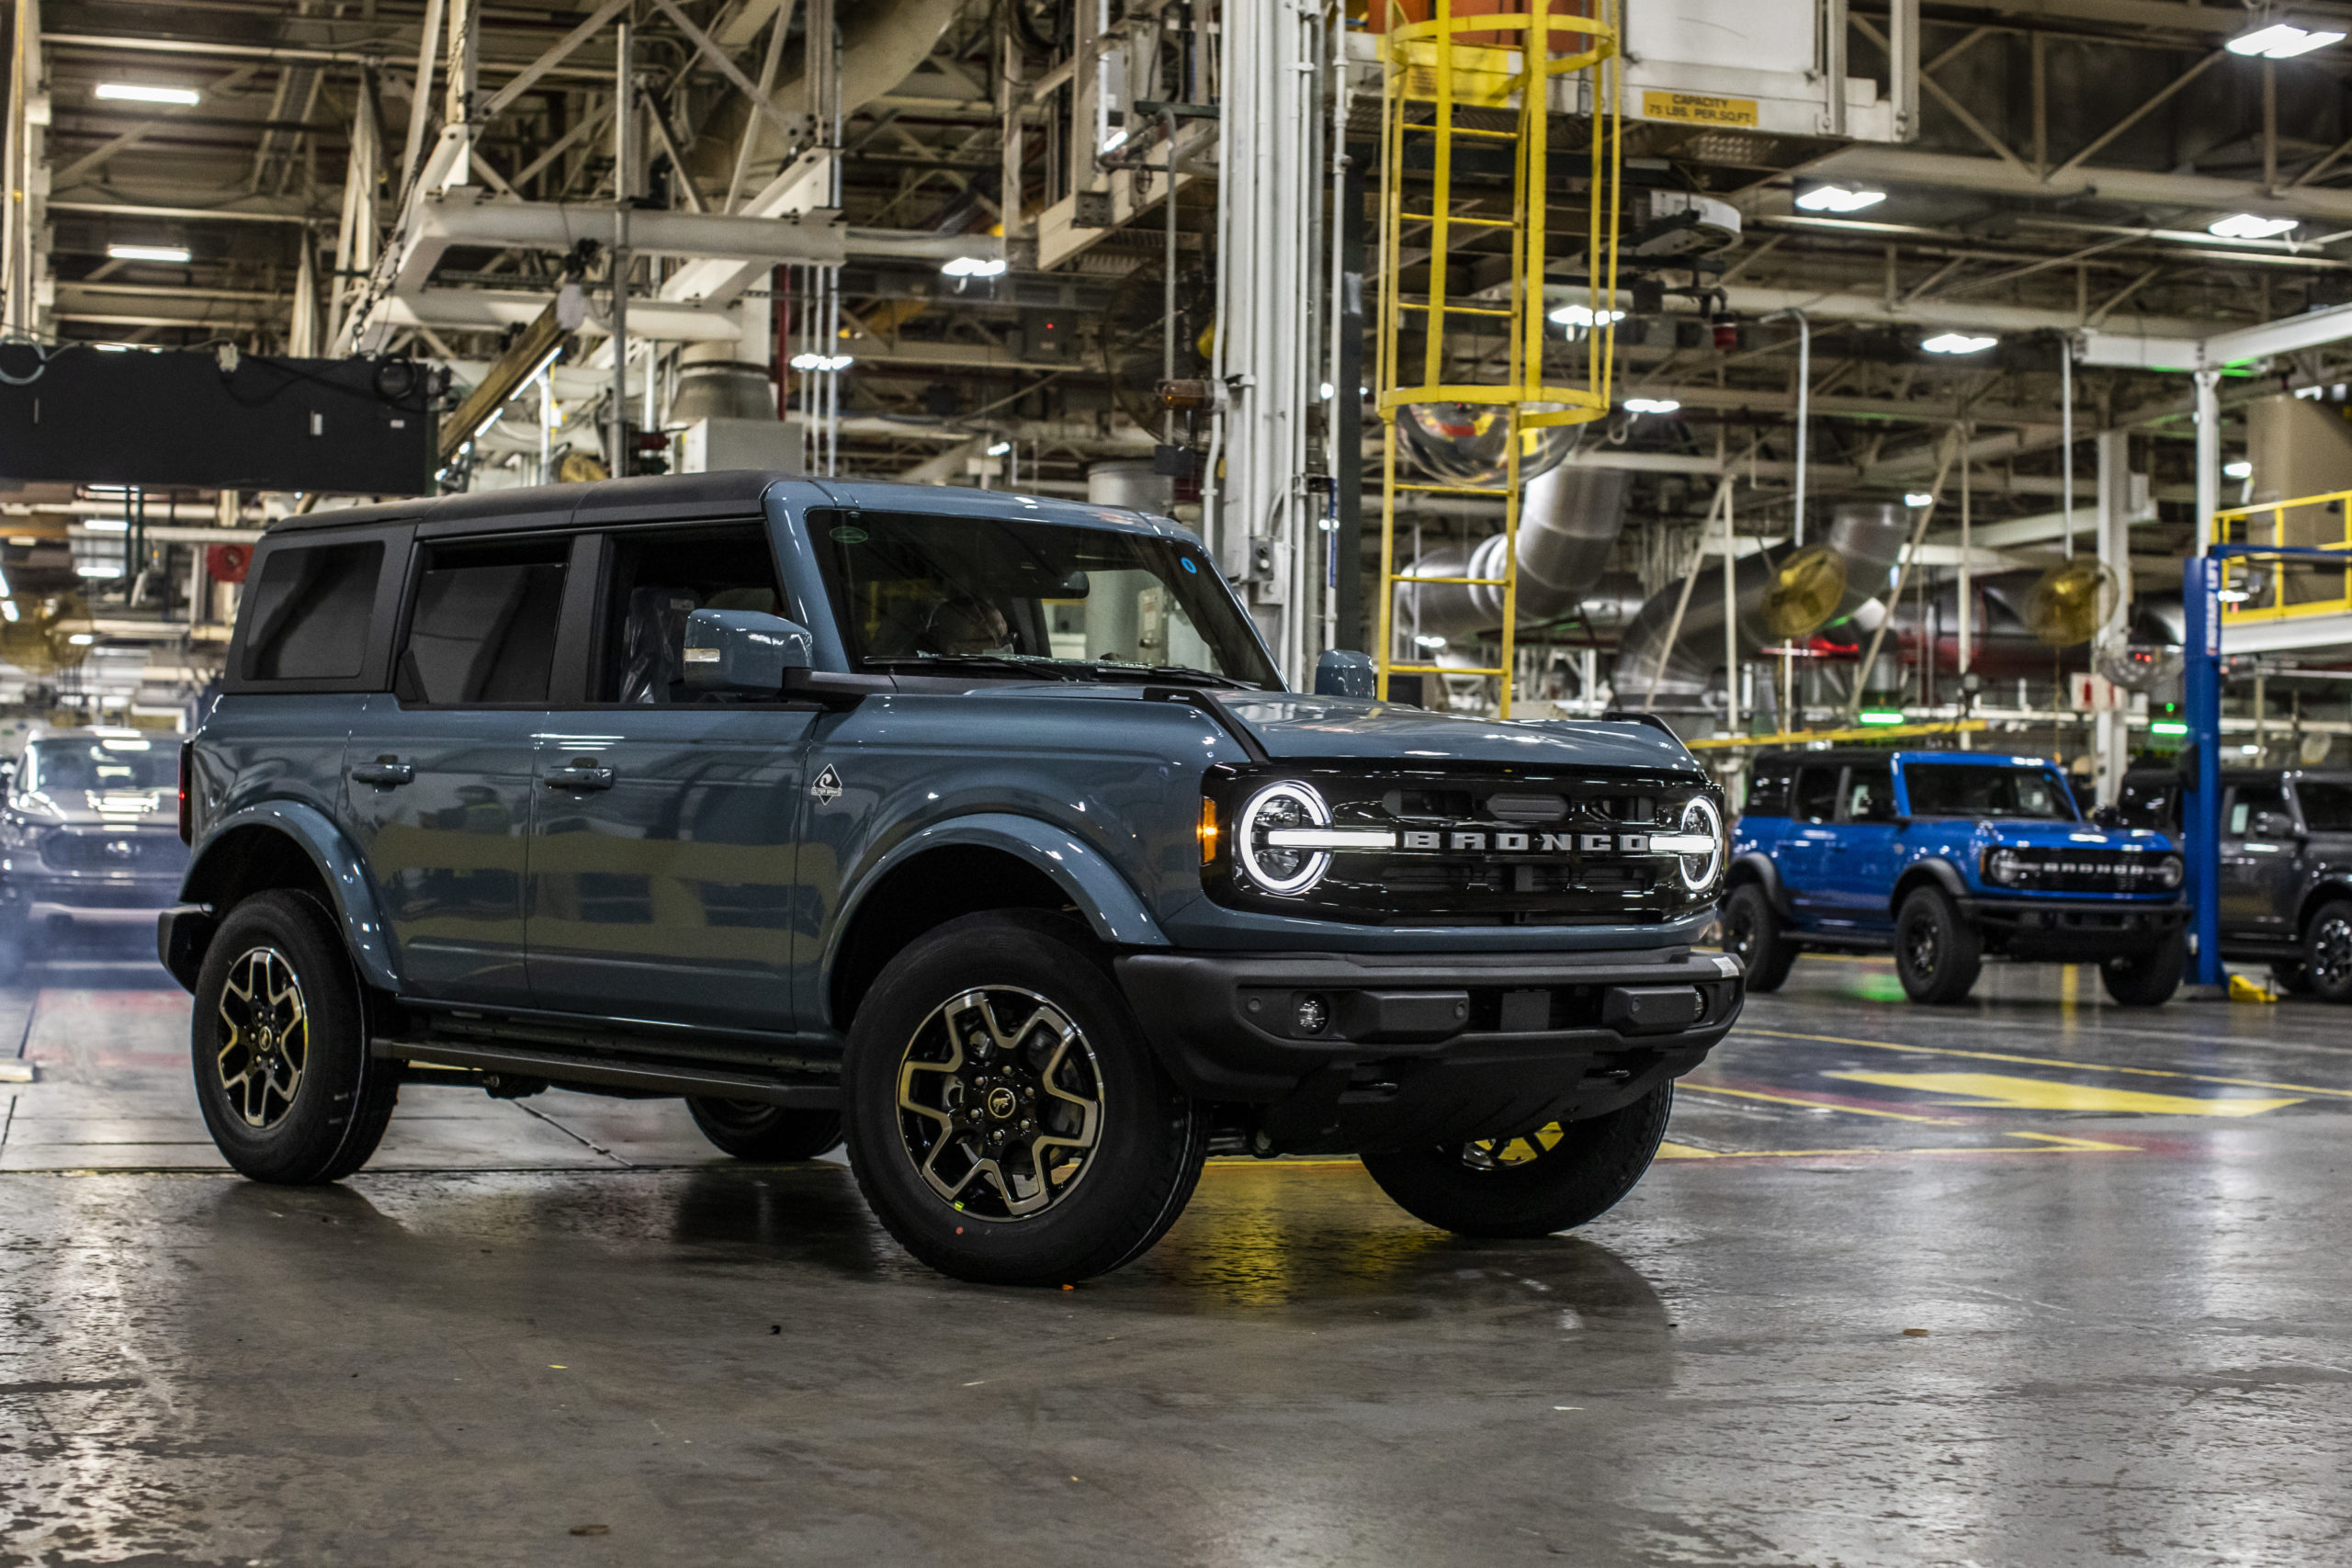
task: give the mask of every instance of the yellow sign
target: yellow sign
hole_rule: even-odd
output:
[[[1642,95],[1642,118],[1696,124],[1732,127],[1755,127],[1759,123],[1757,100],[1707,96],[1671,91],[1645,89]]]
[[[1982,1073],[1939,1073],[1911,1074],[1834,1070],[1826,1077],[1929,1094],[1965,1097],[1941,1103],[1963,1104],[1978,1108],[2235,1117],[2248,1116],[2298,1103],[2297,1099],[2178,1096],[2074,1084],[2041,1078]]]

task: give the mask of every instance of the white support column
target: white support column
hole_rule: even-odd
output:
[[[50,314],[42,297],[50,286],[44,237],[50,174],[45,143],[50,112],[39,0],[17,0],[12,38],[5,177],[0,195],[6,201],[5,223],[0,228],[0,326],[10,333],[45,338]]]
[[[2098,496],[2097,558],[2116,573],[2120,588],[2114,611],[2093,639],[2094,652],[2120,645],[2128,635],[2132,592],[2128,530],[2133,513],[2132,476],[2129,470],[2129,434],[2123,430],[2102,431],[2095,439]],[[2114,804],[2129,758],[2128,715],[2120,707],[2098,713],[2095,725],[2096,798],[2101,806]]]
[[[2213,513],[2218,510],[2220,495],[2220,414],[2218,400],[2218,369],[2199,369],[2194,373],[2196,413],[2195,458],[2196,553],[2201,556],[2212,543]]]

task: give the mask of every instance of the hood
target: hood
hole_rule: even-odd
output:
[[[1985,818],[1977,822],[1978,832],[1989,847],[2137,851],[2154,853],[2174,852],[2177,847],[2168,834],[2145,829],[2103,829],[2087,822],[2022,821],[2004,818]]]
[[[1701,773],[1696,761],[1680,742],[1645,723],[1550,720],[1538,724],[1467,717],[1372,700],[1284,694],[1220,694],[1227,708],[1258,738],[1270,755],[1280,760],[1374,759],[1408,763],[1448,761],[1496,763],[1539,769],[1607,768]]]

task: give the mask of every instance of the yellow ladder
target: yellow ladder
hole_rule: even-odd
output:
[[[1456,16],[1454,0],[1433,0],[1433,15],[1417,21],[1404,16],[1406,0],[1385,3],[1379,333],[1376,348],[1377,406],[1384,430],[1381,577],[1376,657],[1379,697],[1386,700],[1392,673],[1483,676],[1498,681],[1498,716],[1510,716],[1516,647],[1516,540],[1521,511],[1520,468],[1525,437],[1537,429],[1597,421],[1609,413],[1621,149],[1617,28],[1612,19],[1622,0],[1597,0],[1599,18],[1522,11]],[[1553,79],[1588,70],[1592,129],[1585,249],[1589,302],[1583,386],[1545,384],[1544,278],[1547,245],[1548,101]],[[1400,575],[1396,570],[1396,498],[1414,493],[1503,496],[1505,536],[1500,578]],[[1507,420],[1505,482],[1500,487],[1399,481],[1396,419],[1406,406],[1433,401],[1501,408]],[[1394,613],[1397,585],[1409,582],[1501,589],[1503,608],[1499,665],[1465,669],[1396,659]],[[1509,229],[1513,236],[1508,304],[1453,302],[1448,296],[1448,261],[1456,227],[1474,231]],[[1510,220],[1453,211],[1453,158],[1456,140],[1513,146],[1513,216]],[[1448,382],[1447,367],[1460,342],[1455,319],[1508,321],[1506,380]],[[1434,138],[1432,186],[1425,212],[1407,209],[1407,138]],[[1403,229],[1407,221],[1430,224],[1429,281],[1425,294],[1409,298],[1404,288]],[[1408,315],[1424,319],[1426,329],[1419,384],[1404,384],[1402,333]],[[1500,107],[1516,98],[1517,124],[1511,130],[1456,123],[1457,110]],[[1461,44],[1463,32],[1516,36],[1517,50]],[[1570,35],[1571,52],[1555,53],[1562,33]],[[1521,0],[1529,7],[1547,7],[1556,0]]]

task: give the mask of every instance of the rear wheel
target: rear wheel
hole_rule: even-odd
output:
[[[1651,1163],[1663,1137],[1673,1099],[1669,1082],[1620,1110],[1591,1120],[1551,1124],[1527,1135],[1454,1145],[1365,1153],[1362,1163],[1377,1184],[1398,1206],[1431,1225],[1464,1235],[1483,1237],[1535,1237],[1580,1225],[1607,1211],[1634,1189]]]
[[[692,1097],[685,1101],[695,1124],[717,1148],[738,1158],[767,1163],[813,1160],[842,1143],[842,1119],[839,1111],[796,1109],[756,1101]]]
[[[1746,988],[1753,993],[1776,991],[1784,982],[1798,954],[1781,929],[1769,895],[1759,884],[1746,883],[1733,890],[1724,908],[1724,946],[1743,963]]]
[[[2109,957],[2099,964],[2101,981],[2113,1001],[2128,1007],[2153,1007],[2161,1005],[2176,992],[2185,972],[2187,961],[2185,938],[2176,931],[2162,938],[2154,949],[2141,953]]]
[[[1956,1003],[1966,998],[1982,971],[1982,951],[1979,934],[1962,916],[1949,897],[1935,887],[1921,887],[1906,897],[1897,916],[1894,955],[1899,977],[1909,998],[1916,1002],[1935,1005]]]
[[[191,1029],[194,1074],[199,1106],[215,1144],[232,1168],[254,1179],[288,1185],[336,1181],[366,1163],[383,1136],[397,1097],[400,1064],[370,1056],[363,998],[356,974],[333,919],[313,897],[277,889],[255,895],[232,907],[209,947],[195,989]]]
[[[944,1273],[981,1283],[1066,1284],[1120,1267],[1156,1243],[1188,1202],[1205,1157],[1207,1124],[1198,1107],[1169,1080],[1082,929],[1059,917],[1008,910],[955,919],[919,939],[882,970],[854,1020],[844,1058],[844,1109],[850,1159],[864,1195],[886,1227],[910,1253]]]
[[[2352,1002],[2352,902],[2338,900],[2323,905],[2313,915],[2305,929],[2303,968],[2313,994],[2330,1002]]]

